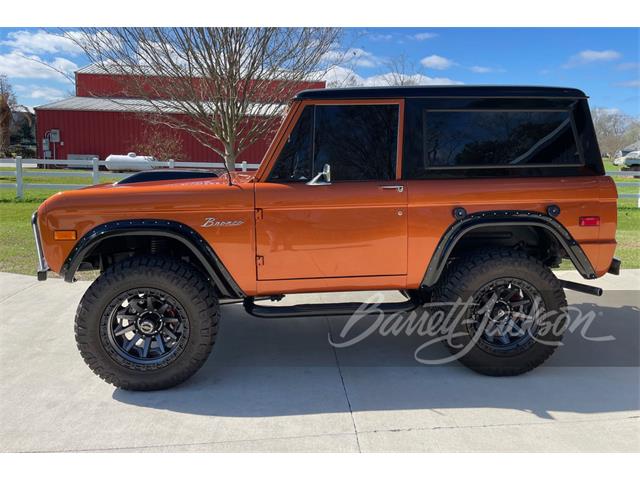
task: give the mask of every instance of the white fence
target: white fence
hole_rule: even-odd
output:
[[[618,196],[620,198],[633,198],[637,199],[636,207],[640,208],[640,182],[620,182],[616,181],[616,187],[635,187],[639,189],[639,191],[635,193],[619,193]],[[614,177],[640,177],[640,171],[615,171],[613,172],[607,172],[607,175]]]
[[[99,184],[101,177],[106,176],[113,178],[125,178],[133,173],[116,173],[104,170],[100,171],[100,166],[106,165],[106,161],[101,161],[96,158],[89,160],[57,160],[35,159],[24,159],[17,157],[0,159],[0,165],[7,164],[15,165],[16,171],[0,171],[0,175],[16,177],[16,183],[0,184],[0,188],[15,188],[17,198],[23,198],[25,188],[41,188],[63,190],[76,189],[84,187],[90,184]],[[38,176],[57,177],[82,177],[91,178],[91,183],[83,184],[28,183],[23,182],[25,176],[34,177]],[[183,167],[188,168],[224,168],[224,163],[184,162],[178,162],[171,160],[164,162],[154,162],[154,166],[169,168]],[[40,165],[47,165],[83,168],[91,168],[91,171],[83,172],[70,172],[66,170],[44,170],[25,166],[32,165],[36,167]],[[614,177],[629,177],[640,176],[640,172],[626,171],[619,171],[615,172],[607,172],[607,175]],[[638,200],[637,205],[640,209],[640,192],[630,194],[619,194],[619,198],[634,198]],[[640,187],[640,182],[615,182],[618,187]],[[257,169],[259,165],[242,162],[239,170]]]
[[[59,160],[37,159],[24,159],[17,157],[15,158],[0,158],[0,166],[7,164],[15,166],[15,171],[0,171],[0,176],[10,176],[16,179],[16,183],[1,183],[0,188],[11,188],[16,190],[16,197],[22,199],[24,195],[24,190],[30,188],[40,188],[62,190],[78,189],[93,184],[99,184],[101,177],[118,178],[126,178],[134,173],[117,173],[106,170],[100,170],[100,166],[105,166],[106,162],[95,158],[88,160]],[[154,167],[175,168],[213,168],[224,169],[224,163],[206,162],[179,162],[170,160],[163,162],[153,162]],[[30,183],[23,182],[25,177],[60,177],[91,178],[90,182],[83,184]],[[38,169],[39,165],[52,166],[59,166],[75,168],[87,168],[88,172],[71,172],[65,169]],[[248,164],[245,160],[236,168],[244,172],[257,169],[259,166],[255,164]]]

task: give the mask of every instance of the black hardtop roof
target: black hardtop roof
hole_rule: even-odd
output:
[[[437,97],[461,97],[512,98],[587,98],[584,92],[576,88],[536,86],[506,86],[492,85],[474,86],[470,85],[454,86],[412,86],[370,87],[334,88],[304,90],[297,94],[295,99],[299,100],[314,99],[332,100],[355,99],[402,98]]]

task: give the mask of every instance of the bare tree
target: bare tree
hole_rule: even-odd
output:
[[[384,83],[389,86],[406,86],[419,85],[424,74],[422,69],[413,62],[404,54],[401,54],[397,56],[389,59],[384,63],[384,65],[388,71],[382,77]]]
[[[300,88],[301,82],[321,78],[327,53],[338,40],[341,30],[333,28],[127,28],[97,29],[67,32],[68,37],[81,46],[89,58],[103,72],[117,75],[126,80],[124,87],[128,95],[147,100],[151,112],[150,121],[190,132],[198,141],[224,158],[227,169],[234,169],[237,156],[253,143],[268,136],[279,124],[287,102]]]
[[[327,88],[342,88],[362,86],[362,79],[351,69],[342,65],[336,64],[328,69],[325,76]]]
[[[131,148],[140,155],[148,155],[162,161],[167,161],[171,159],[181,162],[185,162],[190,160],[184,152],[184,147],[182,139],[175,130],[171,130],[165,127],[156,125],[147,125],[141,135],[135,142]]]
[[[15,107],[17,102],[12,88],[6,76],[7,75],[0,75],[0,152],[6,152],[10,144],[10,129],[12,121],[12,111]]]
[[[629,126],[623,135],[621,141],[622,147],[621,145],[620,149],[634,143],[640,142],[640,120],[634,118],[631,122]]]
[[[640,139],[640,122],[627,115],[615,110],[597,108],[592,111],[592,116],[599,145],[602,153],[612,155],[627,145],[635,142]]]

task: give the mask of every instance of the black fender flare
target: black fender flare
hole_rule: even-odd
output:
[[[481,211],[466,216],[451,224],[441,238],[430,261],[420,286],[428,288],[433,286],[439,279],[453,249],[460,239],[469,232],[478,228],[496,226],[527,226],[540,227],[550,232],[564,249],[580,274],[587,279],[596,278],[595,272],[588,258],[580,246],[562,224],[550,216],[538,212],[517,210],[504,210],[500,211]]]
[[[136,220],[115,221],[102,224],[95,227],[84,235],[76,244],[67,257],[60,272],[66,282],[74,282],[74,277],[84,258],[92,252],[106,239],[121,236],[158,236],[167,237],[178,241],[185,245],[201,263],[204,267],[208,276],[223,297],[236,298],[242,298],[247,297],[235,281],[215,252],[205,239],[197,232],[187,225],[173,221],[149,219],[140,219]]]

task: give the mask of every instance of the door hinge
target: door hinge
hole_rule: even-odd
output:
[[[263,209],[259,208],[258,207],[255,211],[255,219],[258,220],[262,220],[263,218]]]
[[[259,266],[263,266],[264,264],[264,257],[262,256],[256,256],[256,265]]]

